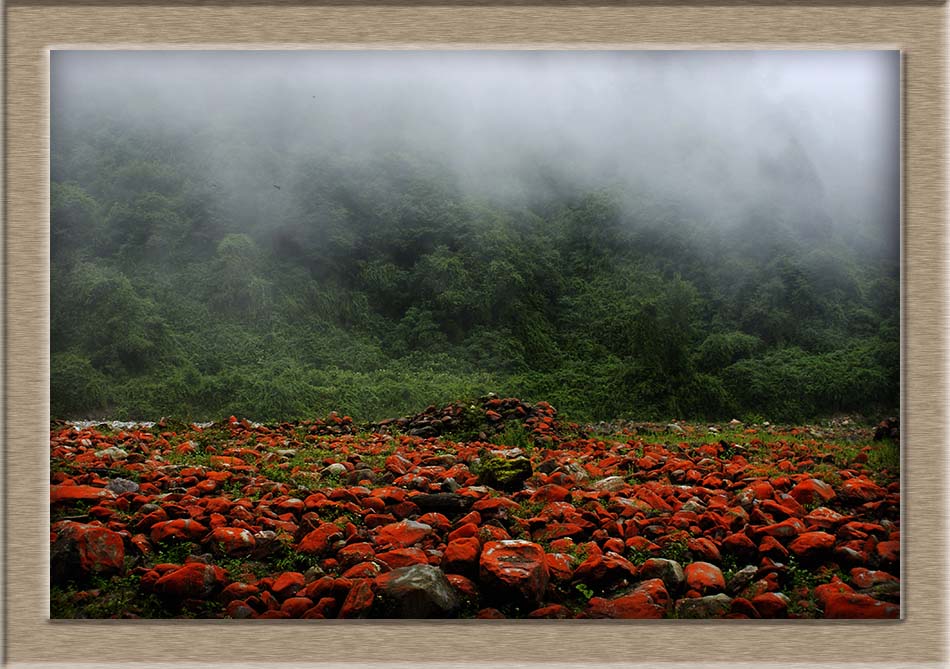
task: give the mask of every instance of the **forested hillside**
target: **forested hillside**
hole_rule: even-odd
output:
[[[785,140],[755,168],[776,184],[796,183],[796,196],[769,194],[738,206],[704,205],[688,175],[660,191],[647,179],[621,179],[608,170],[576,170],[570,154],[522,153],[479,164],[492,183],[459,177],[458,156],[406,129],[391,141],[344,145],[326,117],[307,111],[333,91],[307,89],[275,110],[226,104],[170,121],[175,106],[134,90],[109,96],[61,97],[53,115],[51,178],[51,412],[57,418],[218,419],[233,414],[263,421],[299,418],[339,411],[366,420],[409,413],[427,406],[491,392],[550,402],[571,419],[749,418],[800,420],[845,412],[874,414],[897,411],[899,390],[899,271],[896,218],[890,228],[847,223],[796,142]],[[649,157],[625,156],[649,175]]]

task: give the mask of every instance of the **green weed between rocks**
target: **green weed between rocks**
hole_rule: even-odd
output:
[[[75,585],[51,587],[50,614],[51,619],[73,619],[146,618],[166,618],[172,615],[157,596],[142,591],[140,587],[140,579],[137,575],[130,575],[108,577],[92,576],[88,587],[80,588]]]

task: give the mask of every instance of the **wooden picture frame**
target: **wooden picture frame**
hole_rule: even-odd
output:
[[[9,666],[206,666],[217,662],[225,666],[536,666],[942,666],[947,658],[947,271],[946,178],[947,10],[943,2],[844,2],[834,7],[812,2],[624,3],[417,4],[328,2],[315,5],[290,2],[211,3],[13,0],[5,6],[5,132],[4,489],[4,652]],[[902,49],[903,55],[903,388],[903,620],[899,622],[617,621],[294,622],[176,621],[52,621],[48,620],[49,220],[49,50],[59,48],[556,48],[575,49],[688,48]]]

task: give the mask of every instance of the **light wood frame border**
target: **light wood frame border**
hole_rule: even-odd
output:
[[[946,107],[947,10],[943,2],[844,2],[833,7],[819,2],[629,2],[480,4],[425,1],[411,5],[379,0],[372,4],[332,0],[315,6],[285,2],[140,2],[20,0],[4,7],[5,154],[4,210],[4,534],[4,660],[11,666],[254,666],[531,666],[909,667],[944,666],[947,658],[947,485],[947,346]],[[904,620],[900,622],[750,622],[496,621],[421,622],[251,621],[48,621],[49,210],[48,205],[48,50],[62,47],[85,48],[796,48],[900,48],[903,52],[903,138],[904,172],[902,375]]]

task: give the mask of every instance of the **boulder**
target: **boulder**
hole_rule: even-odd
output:
[[[378,576],[375,581],[376,585],[376,600],[374,608],[383,617],[416,619],[452,617],[456,613],[460,603],[455,591],[441,570],[429,565],[418,564],[399,568]]]
[[[498,601],[537,605],[541,603],[549,578],[549,572],[543,548],[537,544],[522,540],[488,541],[483,548],[480,560],[480,578],[482,585],[482,592]]]

